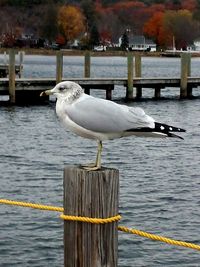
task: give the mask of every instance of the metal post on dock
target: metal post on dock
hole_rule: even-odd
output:
[[[107,218],[115,216],[118,214],[118,207],[119,175],[119,171],[115,169],[111,169],[103,168],[98,171],[88,171],[76,166],[67,166],[64,170],[64,215],[79,216],[93,218]],[[64,222],[64,266],[91,267],[108,266],[117,267],[118,253],[118,235],[117,222],[111,222],[104,224],[96,224],[85,222],[70,221],[66,220]]]
[[[10,103],[13,104],[14,104],[16,99],[15,94],[15,50],[13,49],[12,48],[9,52],[9,91]]]
[[[127,69],[128,73],[127,82],[126,99],[129,100],[133,99],[133,55],[130,53],[128,53],[127,58]]]
[[[141,65],[141,55],[137,54],[135,56],[135,77],[140,78],[142,74]],[[142,97],[142,89],[141,87],[137,87],[136,90],[136,98],[139,99]]]
[[[181,56],[181,73],[180,90],[180,98],[187,98],[188,96],[188,76],[190,75],[191,69],[191,57],[190,53],[182,53]]]
[[[63,73],[63,53],[61,51],[57,51],[56,56],[56,83],[58,83],[62,81]]]

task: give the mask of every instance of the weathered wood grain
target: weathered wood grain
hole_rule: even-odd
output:
[[[114,216],[118,214],[118,201],[119,179],[119,172],[115,169],[101,169],[103,170],[89,172],[78,167],[74,166],[67,166],[64,171],[64,213],[67,215],[72,215],[99,218],[105,218]],[[74,222],[64,221],[64,267],[117,267],[118,249],[118,237],[117,222],[100,225],[80,222]]]

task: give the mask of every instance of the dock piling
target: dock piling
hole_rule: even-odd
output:
[[[191,57],[190,53],[182,53],[181,56],[181,73],[180,90],[180,98],[187,98],[188,96],[188,76],[190,76],[191,68]],[[192,94],[191,92],[190,90],[190,94]]]
[[[58,83],[62,81],[63,73],[63,53],[61,51],[57,51],[56,56],[56,83]]]
[[[141,55],[137,54],[135,56],[135,77],[140,78],[142,74],[141,67]],[[140,86],[136,87],[136,98],[138,99],[142,98],[142,87],[138,87]]]
[[[22,75],[23,66],[24,56],[24,54],[26,52],[21,51],[18,52],[19,62],[19,72],[18,75],[20,79]]]
[[[90,76],[90,72],[91,60],[91,56],[89,51],[86,51],[84,59],[84,76],[85,78],[89,78]],[[89,95],[90,93],[90,88],[85,88],[85,93]]]
[[[133,98],[133,55],[130,53],[128,53],[127,60],[128,75],[127,80],[126,98],[128,100],[132,100]]]
[[[9,69],[8,67],[9,73],[9,93],[10,103],[13,104],[15,103],[15,50],[13,49],[12,48],[9,52]]]
[[[118,213],[118,201],[119,179],[119,170],[103,168],[98,171],[88,171],[76,166],[67,166],[64,170],[64,215],[80,216],[94,218],[106,218],[116,216]],[[68,267],[72,266],[77,267],[97,267],[101,266],[108,267],[117,267],[118,249],[118,237],[117,222],[102,224],[95,224],[83,222],[70,221],[64,220],[64,266]]]

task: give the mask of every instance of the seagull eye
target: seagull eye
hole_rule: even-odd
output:
[[[60,86],[59,90],[62,91],[66,90],[65,89],[65,87],[64,86]]]

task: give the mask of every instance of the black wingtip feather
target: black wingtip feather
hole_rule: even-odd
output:
[[[184,138],[178,135],[172,133],[168,133],[167,136],[169,137],[178,138],[184,140]]]
[[[149,132],[160,133],[166,135],[166,137],[172,137],[181,139],[185,139],[180,136],[173,133],[174,132],[186,132],[186,130],[181,128],[176,127],[165,124],[160,123],[156,122],[155,123],[155,127],[153,128],[145,127],[133,129],[128,129],[127,132],[141,132],[145,133]]]
[[[157,131],[165,133],[172,132],[186,132],[186,130],[181,128],[176,127],[165,124],[160,123],[156,122],[155,123],[155,130],[159,130]]]

